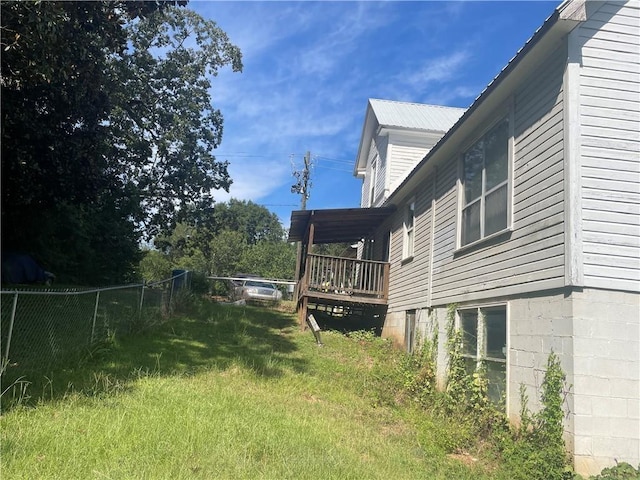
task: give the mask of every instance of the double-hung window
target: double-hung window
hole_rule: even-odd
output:
[[[485,368],[488,382],[488,397],[496,404],[502,404],[506,390],[506,306],[497,306],[493,307],[459,310],[460,328],[462,335],[462,354],[465,359],[467,370],[470,374],[476,371],[481,366]]]
[[[461,247],[504,230],[508,227],[509,203],[509,120],[506,118],[500,121],[470,147],[463,155],[463,170],[462,189],[463,195],[461,219]]]
[[[411,200],[405,207],[405,211],[403,227],[404,232],[403,245],[403,259],[409,259],[414,255],[415,219],[415,202]]]

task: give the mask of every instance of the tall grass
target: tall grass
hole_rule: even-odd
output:
[[[3,397],[0,477],[15,479],[169,479],[383,479],[471,479],[510,478],[490,456],[452,455],[447,442],[456,426],[444,418],[430,417],[403,397],[402,380],[396,373],[403,356],[383,340],[367,335],[346,336],[335,332],[322,332],[324,347],[318,347],[310,333],[300,332],[290,314],[249,307],[225,307],[205,302],[195,304],[188,314],[139,335],[110,341],[72,368],[41,372],[25,379],[12,398],[9,387]]]

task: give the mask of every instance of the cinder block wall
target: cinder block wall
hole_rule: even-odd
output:
[[[404,347],[404,337],[405,321],[406,315],[404,311],[399,312],[387,312],[384,323],[382,333],[382,338],[390,338],[397,347]]]
[[[507,344],[508,348],[507,391],[507,412],[511,421],[518,424],[520,420],[521,403],[520,392],[520,385],[524,385],[528,401],[528,409],[535,413],[541,409],[540,394],[549,355],[553,351],[559,358],[567,379],[567,387],[573,383],[573,324],[571,299],[562,292],[552,294],[511,300],[508,305]],[[565,442],[569,451],[573,450],[573,397],[572,390],[569,390],[565,407],[567,415],[564,422]]]
[[[573,376],[574,406],[575,468],[579,473],[591,475],[600,472],[602,468],[614,465],[616,461],[625,461],[636,467],[640,462],[640,294],[591,289],[572,293],[574,329],[574,369]]]
[[[553,351],[557,354],[567,378],[568,392],[566,399],[565,440],[568,450],[573,453],[576,472],[586,476],[598,474],[603,468],[625,461],[636,467],[640,462],[640,294],[591,289],[579,291],[558,291],[508,301],[507,342],[507,414],[512,422],[518,424],[521,406],[519,391],[521,384],[525,386],[531,412],[537,412],[541,409],[540,393],[549,354]],[[446,384],[447,351],[446,347],[447,307],[416,311],[416,325],[420,338],[431,337],[435,328],[438,328],[438,386],[442,389]],[[392,338],[398,346],[404,347],[405,311],[387,314],[383,336]]]

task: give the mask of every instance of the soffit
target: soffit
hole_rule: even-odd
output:
[[[311,224],[314,224],[314,244],[341,243],[355,242],[363,238],[369,238],[373,233],[396,209],[394,206],[379,208],[362,208],[340,209],[306,210],[292,211],[288,242],[306,241]]]

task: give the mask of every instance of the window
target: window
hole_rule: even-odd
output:
[[[508,205],[509,197],[508,193],[509,173],[509,122],[507,117],[498,123],[466,151],[463,155],[463,197],[461,219],[461,246],[466,245],[506,229],[508,225]]]
[[[416,317],[416,310],[408,310],[405,314],[405,347],[408,353],[413,353],[415,345]]]
[[[376,188],[378,172],[377,163],[377,155],[372,164],[371,170],[370,189],[369,206],[374,206],[376,194]]]
[[[403,254],[403,259],[407,259],[413,257],[414,253],[414,238],[415,234],[414,230],[415,214],[415,203],[413,201],[406,205],[405,210],[403,229],[404,231]]]
[[[488,382],[488,395],[491,401],[500,405],[504,400],[506,389],[506,306],[499,307],[481,308],[459,311],[460,327],[462,335],[462,353],[469,373],[474,373],[480,366],[485,366]]]

